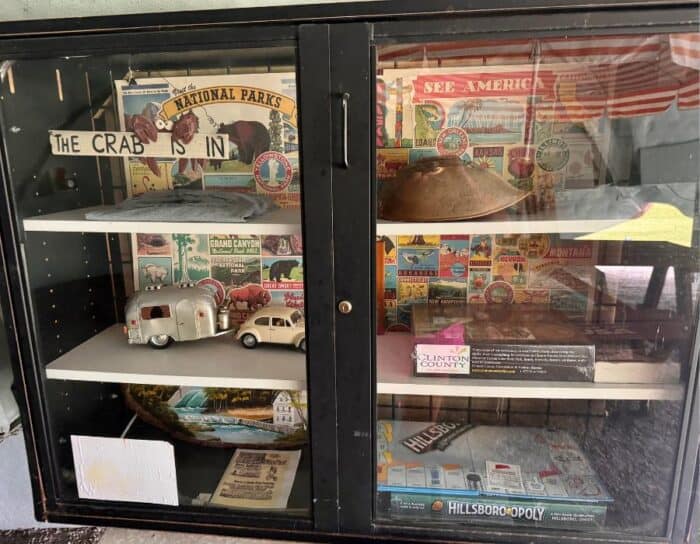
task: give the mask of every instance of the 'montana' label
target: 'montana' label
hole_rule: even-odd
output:
[[[415,348],[416,358],[416,374],[427,374],[466,375],[470,374],[470,346],[465,345],[416,344]]]

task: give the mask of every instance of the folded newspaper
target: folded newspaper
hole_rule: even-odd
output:
[[[224,191],[178,190],[168,190],[147,192],[135,197],[129,198],[114,207],[100,209],[86,213],[86,220],[151,221],[175,221],[238,223],[263,214],[277,207],[268,196]]]

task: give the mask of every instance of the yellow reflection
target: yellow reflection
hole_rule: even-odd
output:
[[[686,247],[691,247],[693,219],[683,214],[673,205],[662,203],[648,203],[640,216],[590,234],[579,236],[577,240],[633,241],[648,242],[656,241],[667,242]]]

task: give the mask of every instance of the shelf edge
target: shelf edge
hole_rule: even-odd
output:
[[[171,234],[185,232],[192,234],[243,234],[272,235],[297,234],[301,232],[301,225],[294,223],[176,223],[154,222],[116,222],[86,221],[79,224],[67,221],[54,221],[27,219],[23,221],[25,232],[74,232],[105,233],[134,233],[139,232]]]
[[[591,385],[558,387],[554,385],[546,387],[540,386],[507,386],[490,384],[478,385],[471,384],[467,385],[413,384],[382,382],[377,382],[377,394],[433,395],[446,396],[496,398],[529,398],[603,400],[682,400],[684,393],[684,387],[680,384],[595,384]]]
[[[535,220],[531,221],[521,220],[485,222],[472,221],[466,222],[425,223],[377,222],[377,235],[408,235],[417,233],[426,234],[496,234],[500,233],[517,234],[544,233],[576,233],[581,234],[595,232],[605,229],[625,221],[625,219],[616,219],[614,220]]]
[[[57,379],[79,381],[158,385],[214,387],[250,389],[295,390],[302,390],[306,388],[306,380],[299,380],[240,378],[230,378],[198,376],[161,375],[153,374],[135,374],[115,372],[100,372],[84,370],[76,370],[60,368],[51,368],[50,364],[46,369],[46,375],[48,379]]]

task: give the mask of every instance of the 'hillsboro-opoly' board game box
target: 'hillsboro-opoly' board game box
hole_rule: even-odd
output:
[[[384,494],[383,500],[386,511],[396,518],[409,516],[413,519],[431,520],[435,521],[474,522],[491,524],[526,525],[541,527],[565,529],[586,529],[604,526],[607,506],[603,505],[568,503],[556,503],[510,499],[502,499],[482,497],[455,497],[439,494],[424,495],[397,493]]]
[[[521,524],[586,529],[603,525],[608,505],[612,500],[587,458],[569,434],[563,431],[524,427],[473,426],[455,422],[434,423],[384,420],[377,423],[377,481],[380,503],[391,517],[411,516],[432,519],[464,521],[483,520]]]

